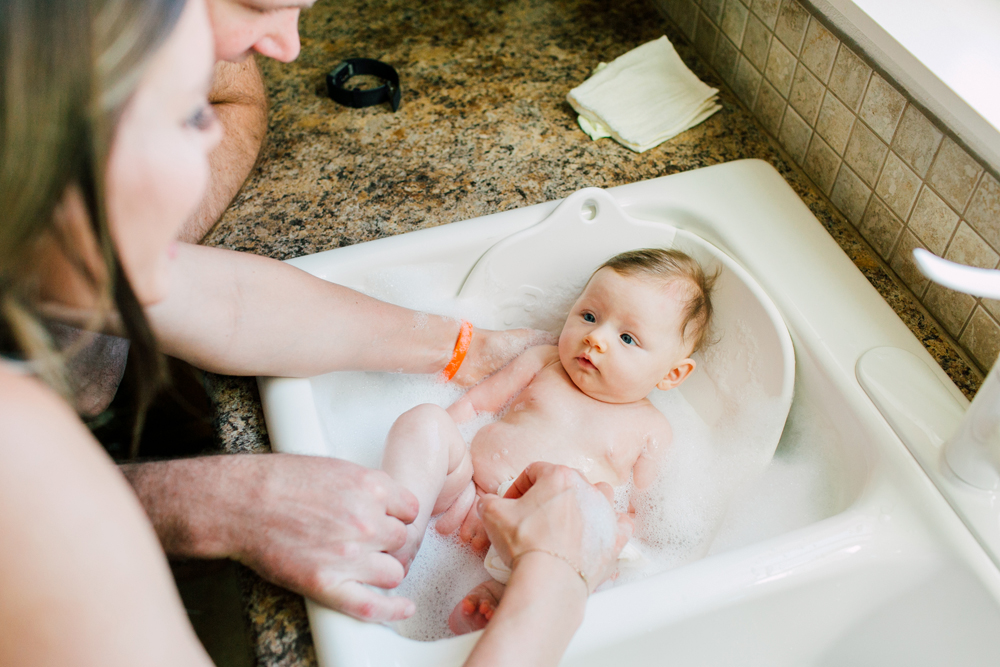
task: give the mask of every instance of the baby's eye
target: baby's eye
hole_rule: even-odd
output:
[[[593,314],[588,312],[583,314],[583,318],[585,322],[592,323],[596,322],[596,318]]]
[[[620,335],[621,340],[627,345],[638,345],[634,339],[629,333],[624,333]]]

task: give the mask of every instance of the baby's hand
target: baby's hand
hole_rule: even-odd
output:
[[[472,386],[502,368],[528,348],[538,345],[555,343],[558,338],[547,332],[531,329],[515,329],[503,331],[496,331],[485,329],[475,329],[467,356],[453,379],[456,384],[466,387]]]

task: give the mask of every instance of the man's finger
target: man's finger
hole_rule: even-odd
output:
[[[381,516],[375,524],[375,539],[371,540],[377,551],[392,552],[402,548],[406,542],[407,536],[407,528],[400,520],[387,516]]]
[[[347,581],[342,583],[327,595],[317,599],[319,603],[347,614],[360,620],[367,621],[382,622],[402,620],[411,616],[415,611],[415,605],[409,599],[400,597],[388,597],[365,587],[357,581]]]
[[[419,503],[417,499],[411,492],[401,485],[396,483],[392,483],[387,487],[386,508],[386,514],[400,520],[406,524],[410,524],[416,519],[419,509]]]
[[[393,556],[387,553],[376,553],[370,555],[354,569],[356,577],[359,582],[385,589],[391,589],[397,587],[402,581],[405,575],[404,569],[400,562]]]

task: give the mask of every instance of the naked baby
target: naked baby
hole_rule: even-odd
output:
[[[532,462],[543,461],[578,468],[591,483],[605,482],[616,488],[632,480],[637,490],[649,486],[658,475],[660,461],[673,436],[669,422],[646,398],[653,389],[670,390],[681,384],[696,368],[691,355],[701,347],[711,324],[713,281],[692,258],[677,250],[644,249],[617,255],[597,270],[570,311],[557,344],[530,348],[499,372],[473,388],[446,411],[435,405],[421,405],[400,416],[387,437],[382,468],[414,493],[420,501],[419,517],[409,528],[407,544],[394,555],[407,567],[415,556],[430,518],[441,513],[436,529],[447,535],[462,526],[463,538],[482,540],[475,500],[483,494],[503,494],[511,482]],[[499,601],[504,585],[494,579],[475,588],[453,611],[448,625],[458,634],[484,627]],[[502,413],[501,419],[480,429],[468,447],[456,426],[485,413]],[[504,579],[489,563],[492,576]]]

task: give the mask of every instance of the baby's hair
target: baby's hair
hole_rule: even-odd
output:
[[[648,275],[670,282],[677,280],[685,281],[690,285],[681,328],[682,339],[693,341],[692,352],[696,352],[709,343],[713,312],[712,295],[719,271],[707,274],[698,262],[681,250],[649,248],[621,253],[611,258],[599,268],[610,268],[620,275]]]

